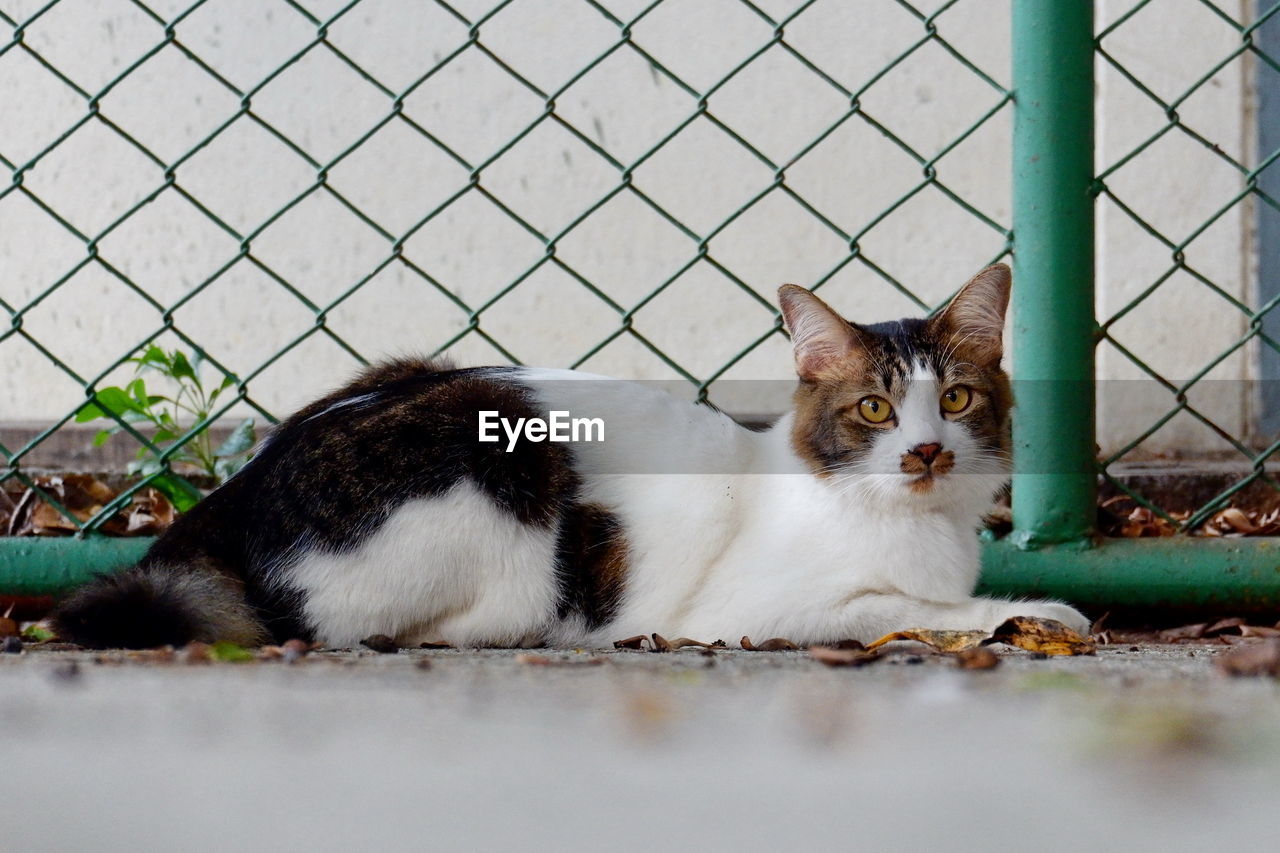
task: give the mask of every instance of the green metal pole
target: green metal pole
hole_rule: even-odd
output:
[[[1094,207],[1090,187],[1093,177],[1093,0],[1012,0],[1012,50],[1015,105],[1013,141],[1014,317],[1012,344],[1017,408],[1014,422],[1013,543],[1024,550],[1056,543],[1089,543],[1095,518],[1094,427]]]

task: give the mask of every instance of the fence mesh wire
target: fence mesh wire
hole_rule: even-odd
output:
[[[466,318],[452,334],[431,343],[438,353],[479,338],[502,360],[521,361],[489,322],[504,300],[551,267],[596,302],[589,322],[594,342],[563,365],[580,366],[618,339],[628,338],[706,397],[719,377],[782,331],[769,294],[759,292],[718,248],[735,221],[783,197],[839,243],[839,253],[804,285],[820,288],[853,264],[917,307],[925,310],[946,294],[920,294],[867,249],[869,235],[924,192],[945,200],[987,234],[982,262],[994,261],[1009,250],[1008,208],[974,201],[949,182],[946,157],[1008,108],[1010,91],[943,34],[957,0],[929,5],[887,0],[864,13],[893,16],[906,36],[884,64],[858,76],[810,53],[792,36],[822,4],[723,0],[709,16],[713,26],[675,39],[645,35],[650,19],[692,12],[688,2],[423,2],[432,16],[430,62],[406,73],[429,50],[421,44],[373,45],[339,37],[345,25],[364,16],[395,16],[397,4],[375,0],[333,3],[280,0],[254,7],[229,0],[180,4],[131,0],[94,5],[58,0],[28,10],[0,2],[0,20],[12,33],[0,50],[0,71],[37,64],[47,113],[18,139],[0,140],[0,165],[10,173],[0,203],[20,201],[49,230],[49,249],[69,237],[80,247],[76,257],[27,290],[0,290],[0,356],[24,343],[83,391],[79,401],[22,446],[0,447],[5,465],[0,477],[34,489],[85,532],[93,531],[164,470],[186,442],[237,405],[274,422],[277,413],[254,395],[259,379],[294,349],[319,336],[347,352],[353,363],[371,357],[331,322],[335,312],[391,267],[441,298]],[[85,522],[40,488],[23,463],[40,444],[73,420],[78,410],[134,356],[156,340],[202,355],[235,390],[171,446],[162,447],[119,417],[122,430],[165,462]],[[637,326],[636,314],[667,295],[676,281],[696,269],[711,269],[747,297],[734,307],[758,314],[755,333],[714,366],[685,364]],[[662,218],[682,238],[681,262],[625,300],[564,255],[565,241],[622,196]],[[485,295],[468,294],[405,250],[418,234],[480,200],[540,246],[540,252]],[[212,351],[183,310],[249,267],[305,310],[311,322],[264,357]],[[849,222],[789,178],[829,139],[858,124],[892,146],[908,177],[874,214]],[[340,288],[317,299],[305,282],[305,269],[285,269],[258,246],[296,208],[319,200],[346,213],[374,235],[381,249]],[[183,291],[157,286],[102,248],[159,204],[201,216],[230,250]],[[150,316],[137,332],[100,341],[109,356],[79,370],[32,317],[88,270],[129,291],[130,317]],[[413,137],[457,168],[453,185],[431,187],[434,202],[409,220],[379,214],[375,194],[334,176],[391,132]],[[987,92],[980,107],[936,142],[918,142],[872,109],[876,94],[907,65],[926,55],[939,76],[964,77]],[[193,163],[238,133],[271,139],[305,177],[278,202],[262,210],[276,185],[263,175],[258,210],[232,217],[208,200],[219,182],[190,178]],[[689,147],[695,131],[757,164],[754,180],[731,209],[714,218],[688,216],[650,191],[645,166],[666,155],[698,173],[725,155]],[[804,87],[774,93],[783,99],[822,99],[837,105],[813,132],[788,147],[762,144],[747,129],[769,123],[769,115],[725,116],[719,106],[736,81],[781,62],[803,70]],[[600,128],[575,107],[575,88],[594,80],[624,102],[639,95],[612,80],[608,69],[623,59],[637,61],[676,98],[665,127],[650,138],[605,142]],[[504,169],[535,180],[545,164],[520,161],[529,140],[548,129],[572,138],[577,158],[567,171],[605,175],[592,198],[565,201],[572,207],[560,221],[524,214],[502,191]],[[33,180],[61,151],[92,160],[96,148],[126,146],[146,183],[106,187],[110,197],[94,217],[68,215],[63,200]],[[469,62],[481,78],[518,90],[500,123],[506,135],[488,150],[466,143],[456,124],[471,125],[474,136],[496,133],[486,106],[452,112],[413,109],[415,93],[448,85],[448,74]],[[129,94],[134,81],[189,73],[199,68],[198,113],[180,117],[188,124],[208,124],[194,142],[176,148],[173,137],[136,132],[130,118],[176,105]],[[352,109],[340,91],[313,91],[311,108],[341,130],[327,139],[272,116],[271,97],[290,74],[309,74],[319,63],[346,68],[345,81],[361,90],[360,109]],[[97,77],[65,71],[68,48],[58,38],[70,15],[104,16],[103,26],[127,29],[123,70]],[[243,51],[232,63],[220,52],[219,25],[267,8],[303,36],[273,62],[279,47]],[[751,43],[717,44],[715,16],[750,16],[758,23]],[[412,163],[380,161],[377,151],[362,173],[389,192]],[[713,74],[684,60],[690,53],[720,50]],[[397,50],[414,58],[397,64],[379,53]],[[578,62],[559,77],[536,70]],[[213,19],[213,36],[189,35]],[[502,27],[516,17],[516,39]],[[222,157],[229,173],[244,165]],[[541,49],[541,65],[523,61]],[[85,193],[101,186],[86,178]]]
[[[1280,343],[1263,328],[1280,299],[1253,292],[1248,254],[1239,244],[1253,229],[1255,217],[1280,214],[1280,199],[1264,190],[1259,178],[1280,156],[1280,150],[1258,150],[1250,125],[1239,138],[1226,137],[1207,108],[1222,86],[1280,86],[1280,57],[1267,53],[1260,44],[1259,29],[1280,24],[1280,5],[1267,1],[1231,5],[1207,0],[1178,4],[1178,38],[1194,33],[1195,57],[1214,54],[1208,61],[1187,60],[1172,81],[1143,61],[1142,42],[1170,35],[1158,32],[1161,18],[1168,20],[1169,4],[1138,0],[1102,26],[1096,39],[1102,82],[1150,118],[1140,136],[1102,147],[1102,160],[1095,184],[1104,225],[1125,241],[1127,255],[1145,257],[1144,267],[1133,277],[1138,284],[1101,309],[1100,357],[1119,357],[1141,381],[1115,391],[1127,395],[1137,383],[1158,416],[1099,460],[1103,481],[1177,529],[1193,531],[1247,489],[1280,489],[1280,483],[1265,467],[1280,443],[1250,428],[1249,418],[1217,392],[1227,385],[1233,394],[1250,374],[1254,347],[1278,348]],[[1118,466],[1141,452],[1144,443],[1176,421],[1213,435],[1225,458],[1245,463],[1248,471],[1199,505],[1175,514],[1114,474]],[[1146,324],[1170,322],[1160,311],[1180,289],[1181,309],[1200,312],[1194,337],[1175,344],[1183,356],[1172,370],[1128,343],[1137,313],[1147,311]],[[1166,207],[1136,203],[1137,181],[1149,183],[1172,180],[1143,166],[1156,160],[1157,150],[1183,145],[1197,166],[1194,173],[1180,178],[1194,193],[1165,199]],[[1235,266],[1220,263],[1208,243],[1231,229],[1244,232],[1227,255]],[[1226,283],[1243,279],[1242,288]],[[1101,269],[1104,284],[1110,270]]]
[[[11,177],[0,193],[0,233],[19,209],[35,280],[0,282],[0,358],[13,365],[18,351],[55,370],[38,381],[75,387],[75,399],[20,446],[0,446],[0,481],[33,489],[84,532],[97,530],[204,429],[233,410],[251,410],[269,422],[282,413],[260,391],[272,371],[320,339],[355,363],[380,355],[378,337],[335,320],[392,274],[453,316],[449,332],[422,344],[443,353],[477,344],[493,359],[520,363],[526,353],[512,335],[528,305],[512,298],[554,278],[577,299],[565,320],[580,332],[551,359],[576,368],[619,346],[689,384],[699,398],[782,332],[770,295],[734,247],[766,236],[781,203],[832,247],[798,283],[827,289],[852,270],[881,289],[875,299],[926,311],[948,295],[904,274],[884,243],[932,226],[913,205],[927,198],[975,253],[968,267],[997,260],[1011,250],[1006,187],[976,192],[959,151],[1000,159],[1008,148],[975,141],[993,128],[1005,134],[1012,96],[989,49],[959,41],[949,22],[990,14],[985,0],[865,2],[825,44],[813,34],[831,25],[831,1],[528,0],[398,3],[394,0],[149,0],[0,0],[0,22],[11,34],[0,48],[0,113],[25,89],[0,136],[0,165]],[[1256,38],[1280,8],[1261,1],[1250,19],[1214,0],[1180,1],[1176,25],[1222,52],[1167,92],[1126,44],[1159,30],[1169,4],[1137,0],[1103,23],[1096,42],[1103,82],[1154,117],[1143,137],[1104,144],[1096,188],[1108,226],[1153,248],[1164,260],[1137,274],[1144,284],[1101,308],[1100,354],[1121,359],[1168,400],[1156,417],[1099,462],[1103,480],[1181,529],[1193,529],[1246,488],[1280,485],[1264,468],[1280,443],[1262,446],[1200,392],[1253,347],[1280,348],[1262,324],[1278,300],[1249,300],[1197,261],[1196,251],[1228,219],[1280,206],[1258,181],[1280,152],[1228,146],[1195,113],[1226,76],[1280,69]],[[164,447],[120,418],[122,431],[164,463],[85,521],[35,483],[29,459],[153,341],[199,355],[232,386],[213,412]],[[1185,517],[1173,517],[1115,473],[1169,423],[1190,418],[1246,461],[1251,471]],[[1173,288],[1191,285],[1212,296],[1214,316],[1239,316],[1243,329],[1223,350],[1187,369],[1143,353],[1125,327]],[[1211,162],[1213,207],[1192,225],[1142,205],[1127,188],[1162,145],[1193,144]],[[690,279],[718,290],[728,312],[754,317],[742,339],[716,340],[716,317],[701,317],[705,347],[682,352],[638,317],[670,302]],[[674,260],[623,289],[575,249],[606,234],[625,242],[629,215],[661,219]],[[86,280],[113,291],[124,310],[110,320],[93,359],[71,357],[48,317],[51,304],[80,298]],[[273,236],[339,219],[361,235],[327,288],[311,285],[317,270],[272,250]],[[842,207],[859,164],[830,168],[835,139],[858,132],[870,169],[898,175],[870,209]],[[414,249],[431,234],[436,243],[471,242],[471,264],[496,270],[490,287],[467,287],[447,264]],[[295,313],[287,330],[243,305],[246,275]],[[718,170],[733,173],[729,204],[698,207],[699,178]],[[200,219],[199,250],[166,244],[174,217]],[[856,47],[857,22],[892,20],[890,44]],[[641,125],[603,123],[583,92],[606,99],[621,116],[644,114]],[[242,347],[211,343],[218,323],[244,323]],[[919,89],[905,113],[903,79],[938,81],[943,98]],[[666,94],[649,98],[621,68],[642,69]],[[43,174],[81,170],[76,199]],[[456,225],[483,209],[488,225],[461,237]],[[531,209],[517,190],[530,182],[550,201]],[[145,257],[132,259],[111,248],[126,233]],[[563,140],[563,163],[546,161],[546,136]],[[966,105],[939,121],[930,98]],[[790,102],[806,105],[780,123],[771,114]],[[248,162],[266,145],[275,151],[266,168]],[[165,283],[165,266],[180,267],[185,286]],[[303,100],[305,120],[280,102]],[[481,103],[471,85],[501,94]],[[946,86],[969,86],[963,97],[947,97]],[[694,185],[685,195],[669,190],[670,181]],[[387,206],[410,189],[414,203]]]

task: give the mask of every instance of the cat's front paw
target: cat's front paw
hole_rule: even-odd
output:
[[[1088,636],[1090,632],[1091,622],[1076,609],[1066,604],[1055,602],[1038,601],[1034,602],[1012,602],[1005,608],[1004,615],[1005,619],[1017,616],[1027,616],[1055,620],[1084,636]]]

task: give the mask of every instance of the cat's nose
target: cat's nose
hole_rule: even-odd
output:
[[[934,442],[918,444],[909,451],[913,455],[918,457],[927,465],[931,465],[942,450],[942,444]]]

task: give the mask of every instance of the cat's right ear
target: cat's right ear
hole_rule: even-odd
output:
[[[785,326],[792,340],[797,373],[802,379],[813,380],[836,377],[841,371],[841,367],[859,352],[857,334],[853,327],[816,296],[804,288],[791,284],[784,284],[779,290],[778,295]]]

